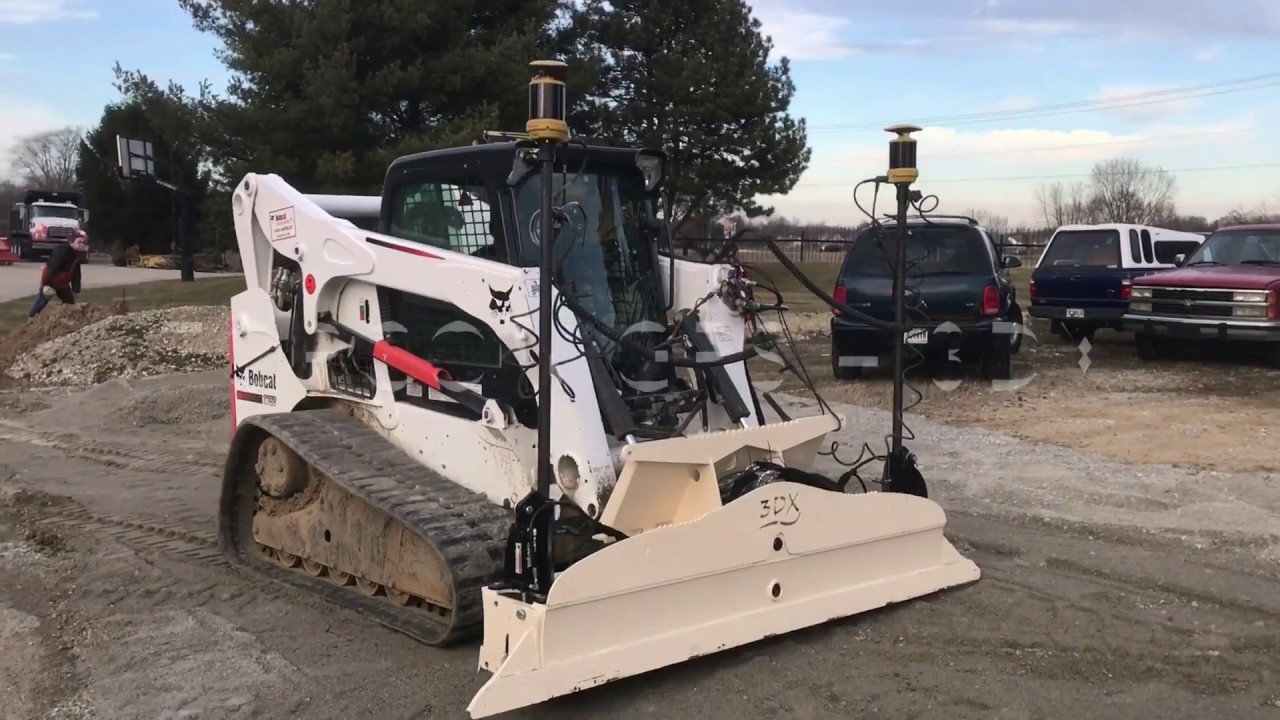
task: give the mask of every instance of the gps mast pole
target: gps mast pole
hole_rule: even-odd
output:
[[[570,134],[566,119],[566,88],[563,79],[567,65],[559,61],[544,60],[531,63],[534,75],[529,84],[529,118],[526,125],[527,140],[535,145],[532,159],[539,164],[541,200],[539,231],[534,239],[540,250],[538,290],[539,312],[537,347],[538,378],[537,393],[538,411],[536,469],[536,489],[516,505],[515,520],[507,542],[505,583],[528,593],[545,596],[552,584],[555,565],[552,539],[556,522],[556,507],[551,496],[554,479],[551,462],[553,355],[553,294],[555,224],[554,219],[554,175],[557,146],[567,144]],[[516,164],[524,164],[521,150],[517,149]]]
[[[554,171],[555,147],[569,141],[569,130],[566,120],[566,89],[563,78],[567,65],[559,61],[536,61],[530,64],[536,73],[529,84],[529,119],[525,128],[531,139],[538,143],[538,159],[541,164],[540,256],[539,271],[539,346],[537,491],[548,500],[553,478],[550,457],[551,426],[552,338],[554,330],[552,298],[554,227]]]
[[[893,364],[894,377],[891,434],[891,449],[885,465],[883,480],[886,489],[905,483],[915,485],[914,479],[919,478],[921,488],[923,483],[912,459],[903,447],[904,369],[906,312],[905,305],[906,279],[907,214],[912,200],[910,187],[918,178],[916,141],[910,133],[919,132],[921,128],[909,125],[896,125],[885,129],[898,136],[890,142],[888,182],[896,186],[897,204],[897,240],[895,252],[893,284],[894,320],[897,329],[894,343]]]

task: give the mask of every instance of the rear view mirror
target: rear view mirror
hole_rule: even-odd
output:
[[[1019,258],[1015,256],[1005,256],[1002,261],[1002,268],[1009,269],[1018,268],[1022,266],[1022,264]]]
[[[1180,267],[1185,263],[1186,259],[1186,254],[1180,253],[1174,256],[1174,265]]]

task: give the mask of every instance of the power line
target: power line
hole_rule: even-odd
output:
[[[1110,110],[1144,106],[1267,88],[1280,85],[1280,73],[1272,73],[1237,80],[1115,97],[980,113],[926,117],[914,121],[916,125],[940,127],[1016,119],[1025,119],[1103,110]],[[868,130],[882,130],[886,126],[902,121],[898,120],[809,126],[807,130],[821,132]],[[1242,87],[1232,87],[1250,83],[1254,84]],[[1204,91],[1187,94],[1196,90]]]
[[[1096,98],[1049,105],[1040,105],[955,115],[946,115],[927,117],[921,119],[932,122],[941,122],[949,120],[1024,113],[1131,101],[1216,88],[1247,83],[1273,80],[1280,77],[1280,73],[1269,73],[1232,80],[1213,82],[1124,95],[1119,95],[1107,98]],[[844,127],[845,123],[813,126],[814,128],[835,127]],[[867,123],[878,127],[885,124],[891,124],[897,121],[882,121],[878,123]]]
[[[964,182],[977,182],[1084,178],[1091,177],[1093,173],[1079,173],[1075,174],[1039,175],[933,179],[922,176],[921,185]],[[1214,171],[1269,168],[1280,167],[1280,162],[1269,163],[1199,167],[1175,169],[1145,169],[1140,171],[1109,173],[1113,175],[1134,175],[1148,172],[1173,173],[1205,172]],[[811,183],[799,182],[796,187],[848,187],[857,186],[857,182]]]
[[[1037,114],[1055,111],[1081,108],[1088,109],[1113,109],[1112,106],[1125,107],[1125,103],[1155,99],[1165,102],[1181,100],[1187,98],[1169,96],[1266,81],[1270,83],[1280,77],[1280,73],[1269,73],[1240,79],[1131,94],[1054,104],[975,113],[932,116],[919,119],[921,123],[942,124],[971,120],[1002,119],[1025,115],[1029,113]],[[884,126],[901,120],[858,123],[841,123],[811,126],[811,129],[841,129],[863,126],[882,130]],[[1248,87],[1231,89],[1237,91],[1256,88]]]
[[[1208,131],[1108,141],[1093,143],[1081,143],[1034,147],[947,153],[928,153],[927,158],[983,156],[998,154],[1022,153],[1113,146],[1115,145],[1145,143],[1188,138],[1240,134],[1241,129]],[[845,159],[835,158],[825,158],[810,162],[812,164],[845,163],[850,161]]]

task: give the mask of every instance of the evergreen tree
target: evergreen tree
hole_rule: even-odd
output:
[[[759,23],[743,0],[588,0],[575,12],[573,26],[577,57],[591,65],[598,78],[577,118],[584,127],[576,128],[661,149],[669,153],[665,210],[675,232],[691,216],[738,212],[753,217],[772,214],[773,209],[761,206],[753,199],[760,195],[787,193],[794,186],[810,161],[804,119],[794,120],[787,113],[794,91],[786,58],[770,66],[771,39],[762,35]]]
[[[225,98],[204,91],[189,103],[201,115],[201,137],[224,181],[234,182],[245,172],[276,172],[305,192],[378,192],[389,161],[398,154],[472,142],[485,129],[523,130],[529,62],[550,55],[555,49],[554,23],[562,0],[312,0],[284,3],[255,0],[179,0],[199,29],[213,34],[224,44],[219,56],[234,77]],[[129,93],[139,76],[124,72],[121,79]]]

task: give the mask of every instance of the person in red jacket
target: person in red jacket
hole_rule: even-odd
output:
[[[33,318],[44,309],[51,297],[55,295],[65,304],[73,304],[81,289],[81,266],[87,258],[88,246],[87,236],[80,232],[68,243],[57,247],[52,253],[42,269],[40,290],[35,298],[28,317]]]

